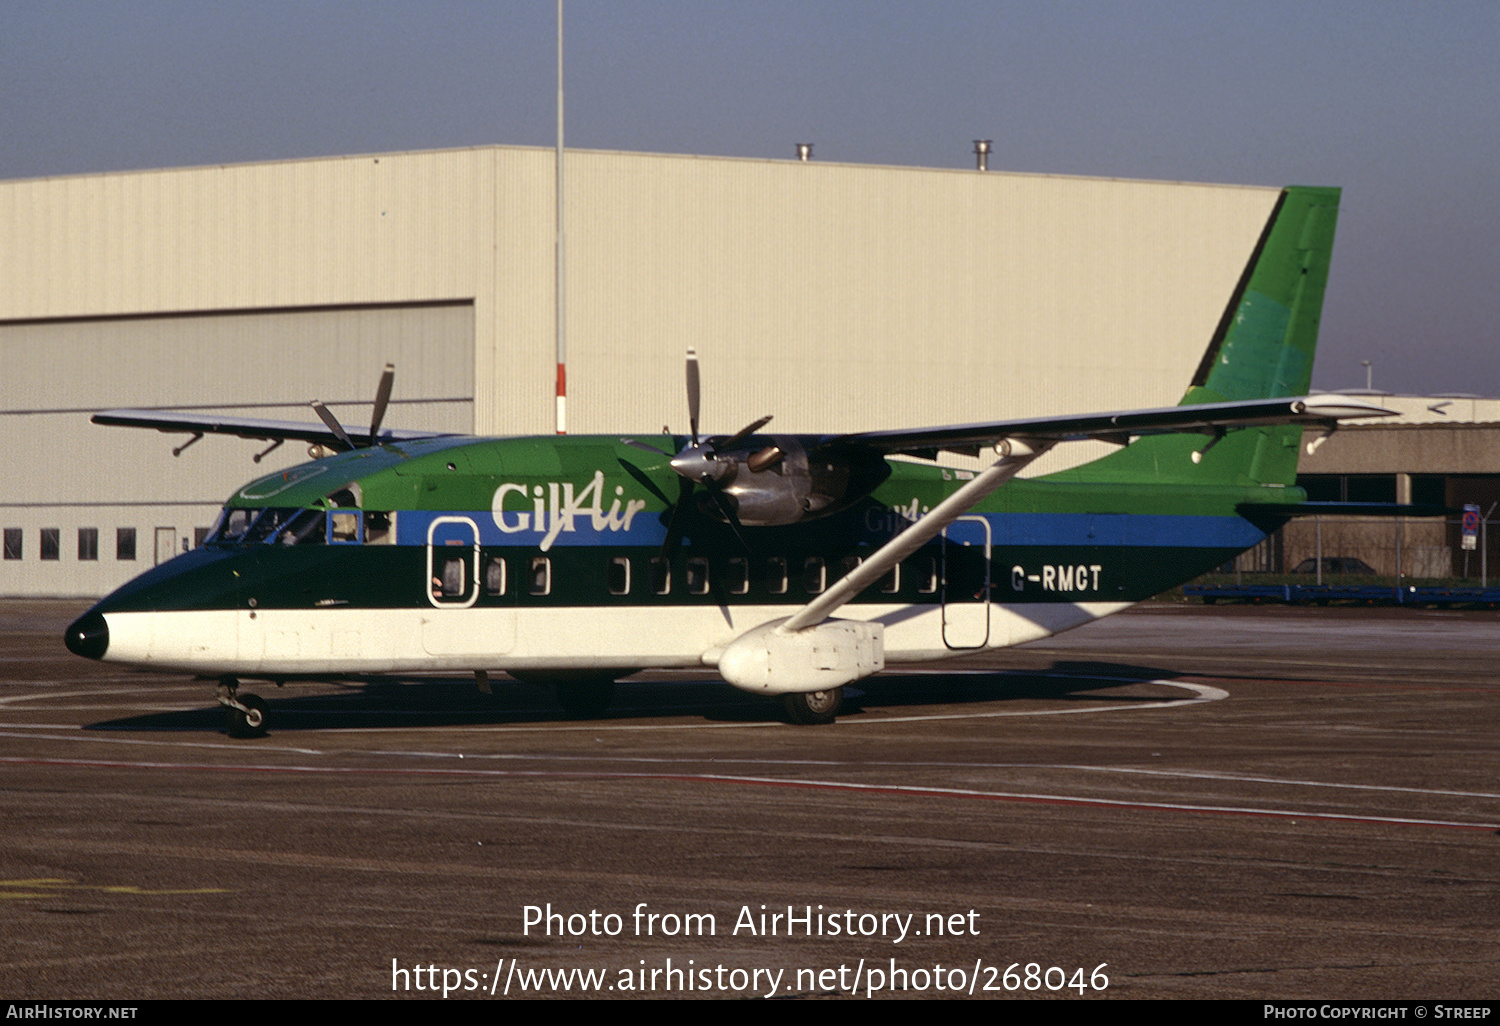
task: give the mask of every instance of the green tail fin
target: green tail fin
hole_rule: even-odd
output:
[[[1307,394],[1331,256],[1340,189],[1291,187],[1282,192],[1180,406]],[[1197,435],[1164,435],[1138,439],[1121,451],[1047,479],[1062,481],[1166,481],[1211,484],[1294,484],[1302,429],[1295,426],[1249,428],[1230,432],[1194,463],[1191,457],[1207,440]]]

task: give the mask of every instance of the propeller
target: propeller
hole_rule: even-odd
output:
[[[733,505],[722,490],[724,484],[735,475],[738,462],[732,457],[726,458],[721,454],[730,452],[741,442],[765,426],[773,418],[768,415],[749,424],[727,438],[700,439],[699,430],[700,399],[700,375],[697,354],[693,347],[687,350],[686,381],[690,428],[690,444],[673,454],[634,439],[623,439],[627,444],[668,458],[670,467],[681,477],[678,500],[672,507],[663,555],[670,560],[681,538],[681,518],[690,501],[695,485],[704,485],[710,499],[748,552],[749,548]]]
[[[377,442],[377,435],[388,405],[394,378],[394,365],[387,362],[378,385],[369,433],[365,443],[366,447],[374,446]],[[345,446],[349,451],[359,447],[343,427],[334,414],[319,400],[314,400],[310,405],[324,423]]]

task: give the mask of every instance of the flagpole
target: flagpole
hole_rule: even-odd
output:
[[[564,199],[564,121],[563,36],[563,0],[557,0],[556,26],[557,30],[557,91],[556,112],[557,116],[555,169],[556,173],[555,193],[556,225],[555,251],[556,255],[555,286],[556,306],[556,434],[566,434],[566,370]]]

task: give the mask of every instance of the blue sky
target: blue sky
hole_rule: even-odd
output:
[[[1500,4],[1493,0],[1174,2],[756,0],[737,4],[688,0],[567,0],[567,143],[584,148],[787,158],[802,140],[824,161],[968,168],[973,138],[994,139],[993,168],[1029,172],[1273,185],[1338,184],[1345,192],[1315,384],[1322,388],[1363,385],[1362,359],[1374,361],[1374,385],[1396,391],[1500,393],[1500,187]],[[555,131],[553,2],[256,2],[140,0],[125,4],[0,0],[0,178],[487,144],[551,145]]]

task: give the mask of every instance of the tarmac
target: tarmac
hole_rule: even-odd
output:
[[[1500,683],[1500,612],[1148,605],[1023,648],[886,673],[853,686],[848,710],[832,727],[791,727],[773,702],[742,694],[707,674],[647,673],[620,683],[614,709],[599,721],[568,721],[546,690],[499,680],[489,696],[461,677],[254,688],[272,707],[267,738],[231,740],[211,682],[88,662],[65,652],[60,633],[87,602],[5,601],[0,606],[0,987],[9,1000],[160,998],[891,997],[1491,1000],[1500,992]]]

